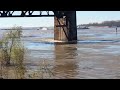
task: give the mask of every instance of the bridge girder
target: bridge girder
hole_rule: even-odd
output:
[[[15,11],[0,11],[0,17],[41,17],[46,16],[44,17],[49,16],[47,17],[53,16],[57,16],[59,18],[63,18],[61,17],[65,16],[68,11],[53,11],[52,10],[53,14],[50,13],[51,11],[36,11],[40,13],[38,14],[34,14],[35,11],[19,11],[20,13],[16,15],[17,14],[13,14],[17,12]],[[46,14],[43,13],[45,12]]]
[[[19,14],[15,14],[16,11],[0,11],[0,17],[41,17],[46,16],[44,17],[50,16],[48,17],[53,16],[54,18],[54,33],[55,31],[54,35],[54,39],[56,40],[69,41],[76,41],[77,39],[77,35],[76,20],[76,12],[74,11],[53,11],[52,10],[53,14],[49,13],[52,11],[37,11],[38,12],[40,13],[38,14],[33,13],[36,12],[36,11],[18,11],[20,12]],[[46,14],[44,13],[42,12],[46,12]]]

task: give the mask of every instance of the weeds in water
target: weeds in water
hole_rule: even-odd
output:
[[[54,75],[52,71],[50,70],[49,66],[50,65],[46,63],[44,59],[41,64],[41,61],[39,66],[41,67],[37,70],[32,72],[30,72],[32,73],[28,75],[28,78],[31,79],[36,79],[34,78],[39,79],[53,79]]]
[[[39,72],[41,73],[41,77],[39,77],[43,79],[46,78],[51,78],[55,75],[53,73],[49,68],[49,64],[46,63],[44,59],[41,65],[40,63],[40,68]]]
[[[1,56],[2,60],[5,65],[10,65],[11,60],[15,57],[11,54],[16,54],[14,53],[16,49],[20,49],[22,45],[21,44],[21,39],[22,31],[21,27],[13,27],[15,28],[11,28],[13,29],[8,32],[4,34],[4,36],[0,42],[1,50]],[[18,58],[22,58],[20,57],[18,56]],[[19,52],[21,52],[20,50]]]
[[[1,74],[2,72],[2,67],[5,66],[9,66],[13,64],[14,65],[15,65],[16,70],[21,72],[20,69],[24,70],[23,69],[24,66],[23,65],[25,50],[24,46],[21,41],[22,32],[22,28],[20,27],[13,27],[11,30],[6,33],[4,33],[4,35],[0,41],[0,48],[1,46],[0,51],[0,55],[1,69]]]
[[[7,78],[5,79],[12,78],[8,76],[12,74],[15,79],[22,79],[26,78],[25,75],[26,70],[24,65],[25,53],[25,48],[21,40],[22,32],[22,28],[20,27],[13,27],[12,30],[11,30],[4,34],[4,35],[0,41],[0,78]],[[50,69],[47,67],[50,65],[46,64],[45,59],[41,64],[40,62],[40,66],[39,70],[35,71],[34,70],[32,74],[27,75],[29,79],[33,79],[37,78],[39,79],[52,78],[52,76],[54,76]],[[14,76],[13,74],[14,72]]]

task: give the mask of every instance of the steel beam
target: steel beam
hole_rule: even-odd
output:
[[[17,15],[13,14],[17,11],[0,11],[0,17],[47,17],[51,16],[49,17],[54,16],[54,14],[50,14],[50,11],[39,11],[38,10],[39,14],[32,14],[36,11],[18,11],[21,13]],[[46,14],[43,14],[43,12],[46,12]]]
[[[50,14],[50,11],[39,11],[38,10],[39,14],[32,14],[36,11],[18,11],[21,13],[17,15],[14,13],[17,11],[0,11],[0,17],[48,17],[52,16],[53,17],[54,15],[54,38],[55,40],[68,41],[77,41],[77,32],[76,17],[76,11],[53,11],[54,14]],[[46,12],[46,14],[43,14],[43,12]]]

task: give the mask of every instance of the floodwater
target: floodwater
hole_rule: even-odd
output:
[[[24,43],[26,50],[26,58],[24,62],[25,66],[26,72],[23,73],[23,76],[28,79],[32,78],[32,77],[34,73],[34,78],[53,79],[120,79],[120,28],[118,28],[117,34],[115,28],[92,28],[90,29],[78,29],[78,40],[77,44],[56,44],[54,40],[53,41],[54,35],[54,31],[52,30],[23,30],[23,37],[22,39]],[[39,72],[42,71],[41,75],[35,74]]]

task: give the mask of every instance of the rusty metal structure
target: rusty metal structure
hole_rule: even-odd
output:
[[[68,41],[77,41],[77,32],[76,17],[76,11],[51,11],[55,14],[51,14],[50,11],[38,11],[36,12],[40,12],[36,14],[33,14],[35,11],[19,11],[19,14],[15,14],[16,11],[0,11],[0,17],[54,17],[54,38],[55,40]],[[46,12],[46,14],[42,13],[45,12]]]

